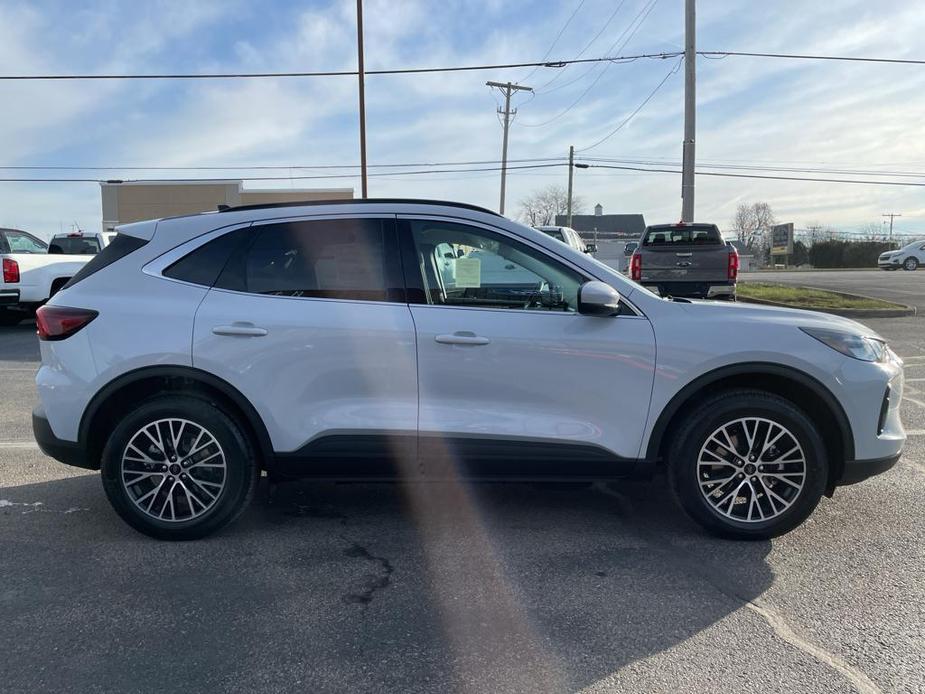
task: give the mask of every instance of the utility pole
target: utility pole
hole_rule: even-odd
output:
[[[694,221],[695,197],[695,157],[696,77],[695,0],[685,0],[685,95],[682,185],[682,222],[689,223]]]
[[[510,99],[512,94],[517,91],[534,91],[529,87],[517,85],[510,82],[502,83],[489,81],[485,84],[490,87],[497,88],[505,95],[505,104],[504,109],[498,108],[498,113],[504,117],[503,126],[502,160],[500,198],[499,213],[503,215],[505,208],[505,197],[508,141],[509,128],[512,115],[516,115],[516,108],[511,112],[510,105]]]
[[[360,151],[361,169],[361,193],[363,200],[368,197],[367,159],[366,146],[365,86],[363,30],[362,0],[357,0],[357,35],[358,57],[358,84],[359,106]]]
[[[569,169],[568,174],[567,213],[567,226],[571,228],[572,224],[573,185],[574,167],[574,146],[570,144],[569,151],[569,158],[568,165]]]
[[[901,217],[903,214],[895,213],[889,213],[881,215],[884,217],[889,217],[890,222],[889,223],[889,240],[892,245],[893,239],[893,223],[894,217]]]

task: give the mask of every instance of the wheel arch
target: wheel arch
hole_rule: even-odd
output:
[[[646,459],[664,461],[676,427],[685,415],[686,407],[725,389],[753,388],[776,394],[789,399],[804,410],[818,425],[827,450],[829,466],[828,494],[843,474],[845,460],[854,459],[854,440],[850,422],[841,404],[826,386],[812,376],[792,367],[772,363],[750,362],[721,367],[699,376],[678,391],[659,415],[649,436],[646,451]]]
[[[78,440],[85,451],[88,459],[98,468],[101,455],[107,438],[113,427],[112,419],[128,405],[158,394],[173,393],[184,393],[202,396],[214,404],[222,407],[237,418],[259,455],[261,467],[266,467],[273,459],[273,449],[267,428],[259,414],[243,394],[226,381],[209,373],[192,367],[170,365],[144,367],[127,372],[117,377],[102,387],[89,403],[82,416],[78,432]]]

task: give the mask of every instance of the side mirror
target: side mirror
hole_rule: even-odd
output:
[[[598,252],[598,248],[596,244],[592,243],[588,244],[586,244],[584,253],[591,254]]]
[[[588,281],[580,286],[578,292],[578,312],[583,315],[596,316],[614,316],[620,312],[620,294],[612,286],[600,281]]]

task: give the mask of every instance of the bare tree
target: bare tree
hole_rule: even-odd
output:
[[[555,224],[556,216],[567,214],[568,200],[566,189],[560,186],[551,185],[533,193],[521,200],[521,219],[526,223],[532,226],[550,225]],[[573,196],[572,207],[573,214],[580,214],[583,209],[583,200],[579,197]]]
[[[883,240],[885,235],[884,233],[882,224],[877,222],[871,222],[867,224],[860,230],[859,239],[866,241],[878,241]]]
[[[731,227],[737,239],[749,248],[757,248],[765,245],[771,229],[776,222],[773,212],[769,204],[765,202],[757,202],[753,203],[740,203],[731,222]]]

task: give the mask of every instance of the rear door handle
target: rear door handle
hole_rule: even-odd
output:
[[[230,325],[226,325],[216,326],[212,328],[212,333],[216,335],[227,336],[235,336],[256,337],[268,335],[268,330],[256,326],[252,323],[248,322],[235,322]]]
[[[452,334],[443,334],[435,336],[435,341],[441,344],[470,345],[486,345],[490,343],[490,339],[485,337],[479,336],[469,331],[458,331]]]

